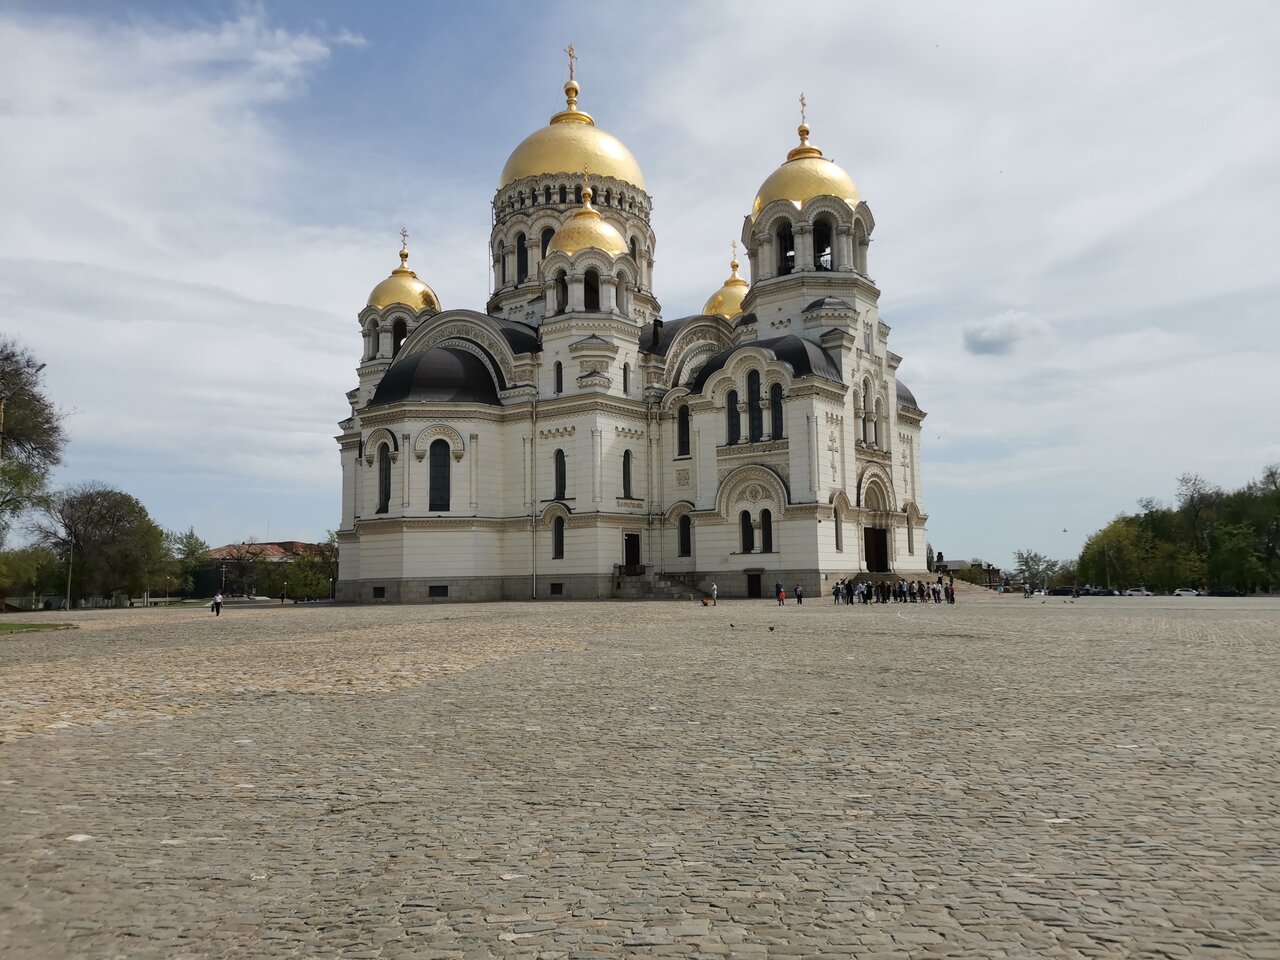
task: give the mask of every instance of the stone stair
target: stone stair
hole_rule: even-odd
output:
[[[702,596],[710,596],[707,592],[673,575],[648,572],[643,575],[616,577],[613,598],[627,600],[685,600],[696,599]]]

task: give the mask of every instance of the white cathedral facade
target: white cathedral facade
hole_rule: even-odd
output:
[[[868,275],[867,251],[875,220],[848,174],[809,143],[807,124],[799,128],[799,143],[764,180],[741,227],[752,281],[739,277],[739,263],[698,315],[663,321],[653,287],[655,240],[645,179],[632,153],[577,106],[578,83],[569,80],[566,108],[515,148],[499,177],[490,247],[494,290],[484,310],[443,309],[430,287],[408,268],[408,251],[358,315],[364,348],[339,441],[343,476],[338,600],[357,602],[637,597],[718,585],[720,596],[770,595],[775,580],[820,596],[839,578],[925,575],[925,521],[920,492],[921,408],[896,376],[901,358],[888,349],[889,328],[878,316],[879,291]]]

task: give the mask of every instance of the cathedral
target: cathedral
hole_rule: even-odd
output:
[[[811,142],[807,123],[779,166],[764,177],[741,227],[749,281],[735,256],[727,277],[696,315],[664,320],[654,289],[656,239],[645,178],[633,154],[579,106],[580,89],[571,72],[564,107],[514,149],[497,179],[490,246],[494,290],[483,310],[444,308],[401,248],[398,267],[374,287],[358,318],[364,345],[338,442],[343,474],[338,600],[402,602],[686,596],[717,587],[720,596],[768,596],[775,582],[825,596],[836,579],[925,576],[925,516],[921,504],[919,456],[923,410],[900,380],[867,261],[874,220],[851,177]]]

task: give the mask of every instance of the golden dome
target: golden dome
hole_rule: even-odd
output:
[[[369,296],[368,305],[381,310],[395,304],[405,305],[416,313],[425,308],[438,312],[441,308],[437,296],[431,288],[417,277],[416,273],[407,267],[408,252],[406,247],[400,250],[400,266],[392,271],[391,275],[376,286]]]
[[[591,115],[577,109],[578,84],[571,79],[564,87],[568,107],[550,118],[549,125],[528,136],[509,157],[502,171],[498,188],[501,189],[518,180],[547,174],[565,174],[580,175],[584,169],[598,176],[615,178],[645,190],[645,179],[633,155],[617,138],[597,128]]]
[[[731,319],[741,313],[741,306],[749,287],[749,283],[738,275],[739,263],[735,256],[731,263],[731,275],[724,283],[721,288],[706,301],[702,310],[703,315],[719,315],[726,319]]]
[[[592,248],[601,250],[612,256],[628,253],[628,246],[621,234],[610,224],[604,221],[591,204],[592,190],[587,186],[583,191],[583,205],[559,227],[548,245],[548,254],[562,252],[570,256],[583,249]]]
[[[843,199],[851,205],[856,205],[860,199],[858,189],[846,172],[834,162],[823,157],[822,152],[808,143],[809,127],[803,122],[798,129],[801,144],[789,151],[786,161],[766,179],[757,193],[751,215],[753,219],[767,204],[780,199],[788,200],[799,206],[813,197],[829,195]]]

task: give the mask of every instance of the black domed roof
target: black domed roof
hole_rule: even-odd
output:
[[[467,402],[499,405],[498,387],[485,363],[475,354],[458,348],[438,346],[425,351],[401,356],[395,361],[380,382],[369,405],[376,406],[406,401]]]
[[[854,308],[846,301],[840,298],[828,296],[813,301],[802,310],[802,313],[809,313],[814,311],[827,309],[832,310],[850,310]]]
[[[909,388],[899,380],[896,383],[896,395],[898,402],[917,409],[920,409],[915,397]]]
[[[698,371],[691,388],[694,393],[700,392],[710,376],[724,367],[735,353],[745,349],[758,348],[773,358],[788,363],[796,377],[815,376],[838,383],[842,383],[838,367],[829,355],[816,342],[794,335],[787,335],[781,337],[755,341],[740,345],[712,356]]]

